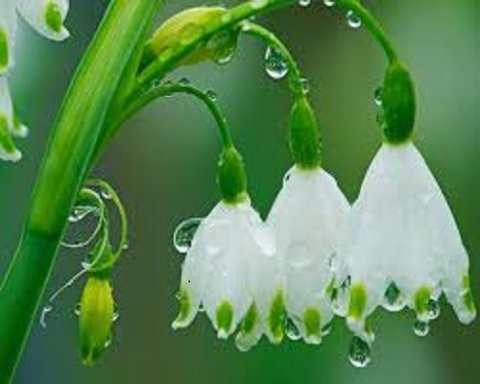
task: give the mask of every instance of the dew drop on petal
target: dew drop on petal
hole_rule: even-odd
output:
[[[40,324],[42,328],[46,329],[47,327],[47,318],[50,312],[51,313],[53,310],[53,306],[49,305],[45,305],[42,310],[40,318]]]
[[[374,95],[374,101],[377,106],[382,106],[383,100],[383,87],[379,87],[375,90]]]
[[[420,337],[424,337],[428,335],[429,333],[430,328],[428,322],[420,321],[421,320],[416,320],[414,324],[413,328],[415,335],[419,336]]]
[[[329,335],[332,329],[332,321],[330,321],[330,322],[324,325],[321,329],[321,334],[322,336],[326,336]]]
[[[371,349],[369,345],[363,340],[355,335],[352,340],[350,345],[349,352],[349,360],[352,365],[357,368],[365,368],[371,361]]]
[[[406,303],[402,294],[395,283],[391,282],[385,292],[384,298],[382,304],[383,307],[388,311],[393,312],[397,312],[403,309]]]
[[[301,334],[298,328],[295,324],[293,320],[289,318],[287,318],[285,325],[285,333],[288,338],[293,341],[297,341],[301,339]]]
[[[438,301],[431,299],[428,304],[428,316],[430,320],[434,320],[438,318],[440,315],[440,307]]]
[[[302,7],[307,7],[311,5],[312,1],[313,0],[298,0],[298,4]]]
[[[361,19],[351,10],[350,9],[347,13],[347,21],[349,26],[354,29],[357,29],[361,27],[362,23]]]
[[[278,80],[283,79],[288,73],[288,66],[285,59],[281,53],[275,48],[271,46],[267,48],[265,55],[265,66],[266,72],[271,79]]]
[[[325,6],[330,7],[331,7],[335,6],[336,2],[336,0],[324,0],[323,2]]]
[[[184,221],[175,229],[173,237],[173,241],[175,249],[180,253],[183,254],[187,253],[191,246],[192,241],[195,234],[203,219],[201,218],[191,218]]]

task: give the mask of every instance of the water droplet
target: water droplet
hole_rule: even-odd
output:
[[[324,325],[321,329],[321,335],[324,336],[325,336],[329,335],[332,329],[332,325],[333,321],[330,321],[330,322]]]
[[[405,305],[405,301],[403,296],[401,292],[395,283],[391,282],[387,289],[386,289],[382,305],[387,311],[393,312],[397,312],[403,309]]]
[[[211,99],[212,101],[216,101],[217,99],[217,95],[215,91],[213,90],[207,90],[206,93],[207,97]]]
[[[49,313],[53,311],[53,306],[49,305],[45,305],[42,310],[40,320],[40,324],[42,328],[46,329],[47,327],[47,318]]]
[[[74,308],[74,313],[76,316],[80,316],[81,310],[81,303],[79,303],[81,302],[77,303],[75,309]]]
[[[336,2],[336,0],[324,0],[323,2],[325,6],[330,7],[331,7],[335,6]]]
[[[113,339],[112,335],[110,335],[105,342],[104,347],[106,349],[110,347],[112,343]]]
[[[363,340],[355,335],[352,340],[350,345],[349,352],[349,360],[354,367],[359,368],[363,368],[367,366],[371,361],[371,349],[369,345]]]
[[[431,299],[428,304],[428,316],[430,320],[434,320],[438,318],[440,315],[440,308],[439,303],[435,300]]]
[[[233,59],[235,55],[235,48],[233,47],[227,47],[221,51],[215,59],[215,63],[219,64],[220,65],[225,65],[231,62]]]
[[[191,218],[184,221],[178,226],[174,232],[173,239],[174,246],[177,251],[182,254],[187,253],[190,248],[193,239],[195,234],[199,227],[203,219],[201,218]]]
[[[374,95],[374,101],[377,106],[382,106],[383,100],[383,87],[379,87],[375,90]]]
[[[288,73],[288,66],[283,56],[276,48],[272,47],[268,47],[265,54],[265,66],[266,72],[271,79],[278,80],[283,79]]]
[[[285,325],[285,333],[288,338],[293,341],[297,341],[301,339],[301,334],[298,328],[295,324],[293,320],[289,318],[287,318]]]
[[[302,7],[308,7],[310,4],[311,6],[312,0],[298,0],[298,4]]]
[[[420,321],[421,320],[416,320],[414,324],[413,329],[415,334],[420,337],[424,337],[428,335],[430,328],[428,322]]]
[[[190,84],[190,80],[187,78],[184,78],[180,79],[178,83],[183,86],[188,86]]]
[[[130,244],[126,243],[122,245],[122,250],[125,251],[129,249],[129,245]]]
[[[120,318],[120,314],[117,308],[113,313],[112,318],[112,322],[115,322]]]
[[[77,223],[81,221],[87,217],[90,214],[98,212],[98,211],[97,207],[93,206],[75,206],[72,211],[70,216],[69,217],[68,221],[71,223]]]
[[[300,82],[301,82],[301,87],[302,91],[306,96],[310,91],[310,84],[308,79],[304,78],[302,78]]]
[[[349,26],[354,29],[357,29],[361,27],[362,23],[361,19],[351,10],[350,9],[347,13],[347,21]]]
[[[112,195],[110,191],[106,189],[103,189],[100,193],[103,199],[106,200],[110,200],[112,199]]]

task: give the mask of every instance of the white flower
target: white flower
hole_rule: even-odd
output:
[[[28,131],[26,127],[18,123],[15,118],[13,107],[9,91],[7,79],[4,77],[0,77],[0,159],[7,161],[17,161],[21,159],[21,153],[15,146],[12,135],[24,137]]]
[[[17,26],[17,16],[16,11],[18,11],[27,22],[40,33],[46,37],[53,40],[63,40],[70,35],[63,24],[69,8],[69,0],[2,0],[2,5],[0,9],[0,74],[6,73],[14,64],[13,50]]]
[[[194,237],[183,266],[180,296],[180,313],[172,325],[174,329],[187,327],[194,319],[201,306],[205,309],[215,328],[220,338],[226,338],[234,332],[240,322],[249,313],[249,318],[253,323],[247,331],[257,330],[259,319],[256,311],[253,315],[249,311],[254,303],[252,288],[253,280],[249,274],[254,260],[272,258],[274,253],[274,241],[259,216],[250,205],[249,200],[234,204],[228,204],[224,202],[220,202],[200,225]]]
[[[287,175],[284,185],[272,208],[267,221],[275,231],[277,246],[277,253],[281,264],[287,313],[307,343],[317,344],[321,342],[322,330],[332,319],[331,296],[335,281],[335,275],[332,269],[335,259],[336,246],[350,211],[349,204],[332,177],[320,168],[305,170],[295,167]]]
[[[471,322],[476,315],[468,279],[469,260],[451,211],[437,183],[417,149],[411,142],[399,145],[384,144],[368,169],[358,200],[354,205],[348,229],[338,255],[346,260],[351,280],[348,323],[352,330],[367,341],[371,341],[373,335],[365,324],[366,318],[379,304],[392,311],[400,310],[405,305],[415,310],[419,324],[428,332],[428,322],[438,316],[436,301],[443,292],[454,308],[460,321],[465,324]]]

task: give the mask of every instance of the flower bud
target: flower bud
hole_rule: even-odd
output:
[[[112,294],[112,290],[108,279],[91,276],[88,280],[81,299],[79,321],[79,335],[81,359],[83,364],[87,366],[91,366],[104,350],[109,343],[114,314],[114,302]]]
[[[389,67],[385,76],[382,103],[384,111],[385,126],[384,133],[387,142],[394,144],[402,143],[410,139],[414,128],[416,109],[415,92],[412,78],[407,68],[398,62],[393,62]]]
[[[234,147],[229,147],[222,152],[218,168],[218,181],[224,203],[225,202],[234,204],[244,200],[247,198],[247,180],[246,173],[242,157]]]
[[[306,97],[302,96],[297,99],[292,107],[290,123],[289,142],[290,150],[296,165],[300,168],[305,169],[312,169],[320,166],[320,160],[321,146],[318,125],[314,112],[309,103]]]
[[[224,7],[196,7],[181,12],[164,22],[157,30],[149,42],[147,43],[142,61],[141,68],[144,68],[157,58],[163,54],[167,54],[180,45],[189,45],[203,34],[208,26],[218,20],[228,12]],[[221,32],[214,36],[208,41],[201,42],[192,53],[185,57],[181,63],[183,65],[189,65],[208,60],[219,62],[224,58],[232,55],[236,48],[239,28],[235,28]]]

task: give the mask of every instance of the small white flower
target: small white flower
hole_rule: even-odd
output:
[[[69,32],[64,26],[64,21],[67,15],[69,7],[69,0],[2,0],[2,4],[0,8],[0,75],[5,74],[14,64],[14,60],[13,51],[17,26],[17,14],[17,10],[27,22],[41,34],[50,39],[60,41],[69,37]]]
[[[354,206],[346,235],[339,250],[340,257],[345,258],[351,279],[350,296],[347,319],[352,330],[368,342],[374,337],[365,324],[366,318],[379,304],[392,311],[400,310],[405,305],[415,310],[420,323],[428,326],[428,322],[438,316],[437,311],[430,308],[443,292],[454,308],[460,321],[465,324],[471,322],[476,314],[468,280],[469,260],[451,211],[435,179],[413,143],[398,145],[384,144],[369,167],[358,199]]]
[[[275,231],[277,246],[277,253],[281,264],[287,313],[296,326],[307,343],[317,344],[321,342],[323,328],[329,324],[333,316],[331,305],[332,290],[335,284],[335,275],[331,265],[338,261],[335,256],[337,243],[347,220],[350,209],[349,204],[332,176],[320,168],[304,170],[295,166],[287,175],[284,185],[272,208],[267,221]]]
[[[259,216],[253,209],[248,200],[233,204],[220,202],[200,225],[194,237],[184,263],[182,273],[180,297],[180,313],[172,325],[174,329],[187,327],[194,319],[201,306],[205,309],[215,328],[220,338],[226,338],[234,332],[241,320],[247,316],[253,323],[246,331],[256,331],[259,321],[256,310],[253,314],[249,311],[254,303],[252,284],[255,279],[251,277],[249,273],[255,260],[272,258],[274,253],[274,241]]]
[[[17,161],[21,159],[21,154],[15,146],[12,135],[19,136],[26,135],[27,128],[17,123],[15,118],[11,99],[9,91],[7,79],[0,76],[0,159],[6,161]]]

